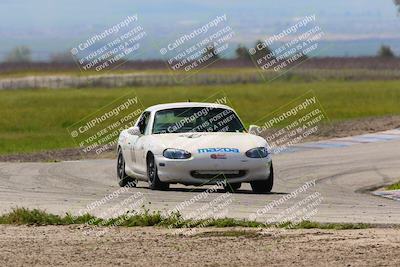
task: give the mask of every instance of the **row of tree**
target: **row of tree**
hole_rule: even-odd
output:
[[[260,57],[269,54],[272,50],[268,46],[262,45],[262,41],[257,41],[255,45],[255,52],[253,55],[250,55],[249,50],[246,46],[240,45],[236,48],[235,53],[237,59],[247,60],[251,60],[252,56],[255,60]],[[5,58],[5,62],[32,62],[32,53],[30,48],[25,46],[18,46],[13,49],[9,53]],[[50,55],[50,62],[66,63],[73,62],[72,55],[68,52],[63,53],[58,53]],[[386,45],[382,45],[378,51],[377,56],[384,58],[392,58],[396,57],[391,47]],[[206,53],[212,52],[214,57],[219,57],[214,48],[210,47]],[[257,47],[260,48],[262,49],[257,49]]]
[[[31,62],[32,60],[32,52],[30,48],[26,46],[18,46],[11,50],[7,55],[4,61],[6,62],[13,63],[18,63]],[[56,53],[51,55],[50,58],[50,62],[70,63],[71,62],[72,64],[73,60],[72,56],[69,52],[65,52],[63,53]]]

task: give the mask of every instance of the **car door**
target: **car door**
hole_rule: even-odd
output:
[[[141,118],[137,126],[139,127],[140,133],[139,137],[138,138],[134,144],[132,154],[134,154],[135,162],[135,172],[145,175],[147,171],[146,161],[145,148],[146,135],[148,134],[148,130],[150,119],[150,112],[145,112]]]
[[[124,155],[126,163],[130,170],[136,173],[137,172],[137,168],[136,166],[137,162],[135,150],[135,145],[139,138],[141,134],[140,132],[138,133],[134,131],[132,130],[134,129],[128,129],[126,136],[126,138],[123,143],[123,147]],[[145,113],[142,113],[142,114],[137,121],[134,126],[138,127],[143,124],[143,120],[145,120]]]
[[[135,134],[128,130],[126,137],[126,139],[124,142],[123,149],[125,153],[124,152],[124,157],[127,165],[130,170],[135,171],[136,157],[134,153],[132,153],[134,149],[134,145],[137,141],[139,137],[139,136]]]

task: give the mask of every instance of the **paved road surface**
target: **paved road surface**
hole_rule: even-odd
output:
[[[137,188],[129,188],[124,192],[119,191],[115,174],[115,160],[95,160],[53,163],[0,163],[0,212],[9,211],[13,206],[46,209],[47,211],[61,214],[67,211],[77,214],[92,204],[90,212],[97,215],[112,216],[113,211],[128,209],[130,205],[139,206],[143,204],[150,209],[161,210],[170,210],[184,201],[186,206],[181,212],[185,215],[211,214],[212,210],[230,217],[256,219],[261,221],[274,220],[297,213],[298,218],[306,216],[313,220],[326,222],[400,223],[400,202],[372,195],[366,189],[397,181],[400,177],[400,140],[356,144],[349,146],[341,146],[325,149],[306,149],[274,156],[274,164],[276,172],[276,181],[272,194],[252,194],[248,184],[244,184],[238,193],[227,195],[221,191],[212,193],[206,196],[204,187],[200,188],[173,185],[170,191],[150,191],[145,182],[140,182]],[[316,185],[289,199],[290,194],[315,178]],[[116,191],[114,197],[100,205],[100,201],[106,196]],[[274,208],[264,208],[272,203],[278,203]],[[206,207],[212,202],[212,208]],[[193,204],[188,204],[192,198]]]

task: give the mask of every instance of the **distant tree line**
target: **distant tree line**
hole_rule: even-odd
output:
[[[260,41],[257,41],[255,45],[256,49],[255,48],[256,53],[254,55],[250,55],[249,50],[245,45],[239,44],[235,51],[236,57],[236,59],[249,60],[253,57],[254,61],[261,57],[271,53],[272,51],[271,49]],[[396,56],[391,47],[387,45],[381,45],[377,53],[378,58],[379,57],[386,58],[395,58]],[[307,56],[303,54],[302,58],[303,60],[308,57]],[[262,49],[257,49],[257,47],[262,47]],[[400,0],[397,0],[399,3],[400,4]],[[273,59],[273,57],[270,58]]]
[[[10,51],[5,58],[5,62],[12,63],[17,63],[32,62],[32,52],[30,48],[26,46],[17,46]],[[69,53],[71,52],[62,52],[60,53],[55,53],[50,55],[50,60],[48,60],[52,63],[73,63],[73,59],[71,54]]]
[[[399,14],[400,12],[400,0],[393,0],[394,2],[394,3],[398,9]]]
[[[394,58],[395,56],[395,55],[390,46],[384,45],[382,45],[379,50],[378,52],[378,56],[384,58]]]
[[[274,58],[272,54],[272,50],[267,46],[260,41],[255,42],[255,52],[251,55],[248,48],[244,45],[240,44],[238,46],[235,50],[235,58],[241,60],[252,60],[257,61],[257,59],[269,54],[271,55],[270,60]],[[4,61],[10,63],[17,63],[32,62],[32,52],[30,48],[26,46],[18,46],[11,50],[6,56]],[[72,55],[68,52],[64,52],[60,53],[55,53],[50,56],[50,63],[73,63]],[[377,53],[377,56],[383,58],[395,58],[396,56],[391,47],[387,45],[381,45]],[[219,55],[215,52],[215,48],[213,46],[209,46],[206,53],[212,53],[212,57],[219,58]],[[303,54],[302,57],[303,60],[307,58],[307,56]],[[396,0],[399,2],[400,6],[400,0]]]
[[[29,62],[32,60],[31,53],[32,55],[30,48],[26,46],[18,46],[11,50],[7,56],[6,55],[5,61],[8,62],[16,63],[23,62]]]

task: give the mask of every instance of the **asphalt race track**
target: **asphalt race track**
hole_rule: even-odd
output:
[[[317,192],[323,201],[316,207],[316,213],[309,219],[322,222],[359,222],[384,224],[389,223],[400,223],[400,202],[371,194],[370,189],[395,182],[400,178],[400,140],[387,140],[382,142],[360,143],[349,146],[339,146],[322,149],[305,149],[273,156],[276,177],[272,194],[252,194],[249,184],[244,184],[238,192],[230,195],[229,200],[223,208],[224,216],[240,218],[249,218],[263,221],[269,219],[294,206],[307,197]],[[153,210],[167,211],[205,191],[207,187],[189,187],[178,185],[172,185],[170,191],[150,191],[145,182],[139,182],[138,188],[127,188],[123,193],[118,186],[115,170],[115,160],[102,160],[49,163],[0,163],[0,209],[2,213],[8,211],[13,207],[41,208],[54,213],[62,214],[68,211],[76,214],[86,209],[87,205],[92,203],[90,213],[102,216],[114,206],[127,204],[122,202],[132,196],[141,196],[141,203],[136,199],[136,204],[143,204]],[[224,194],[222,189],[190,204],[180,211],[184,214],[193,213]],[[257,210],[283,198],[314,179],[316,184],[296,196],[280,202],[272,208],[266,209],[255,216]],[[117,190],[118,194],[101,204],[97,202]]]

